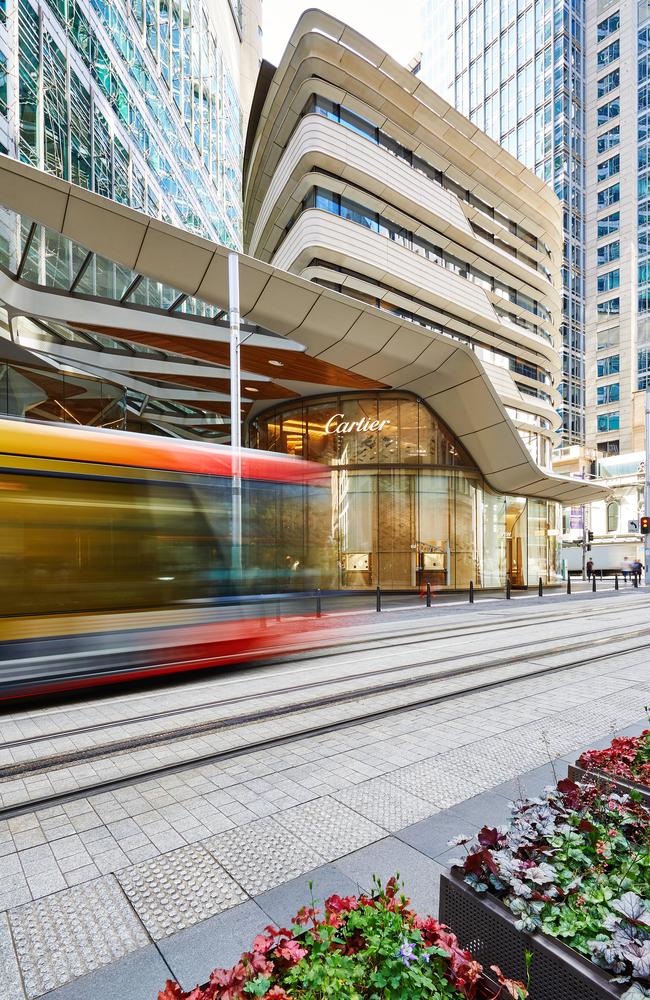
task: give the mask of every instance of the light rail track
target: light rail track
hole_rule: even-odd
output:
[[[114,720],[109,719],[96,723],[4,741],[3,749],[11,749],[101,732],[116,728],[167,719],[292,693],[326,688],[346,682],[367,681],[379,677],[399,674],[435,664],[455,663],[478,655],[473,651],[416,661],[348,675],[323,678],[311,682],[263,692],[257,691],[231,698],[220,698]],[[156,734],[148,734],[139,739],[126,739],[86,750],[83,756],[93,757],[208,731],[219,726],[229,726],[257,720],[265,716],[259,715],[218,719]],[[391,651],[402,647],[420,645],[434,640],[461,638],[508,630],[496,627],[492,629],[446,630],[428,631],[420,638],[401,639],[386,646],[384,637],[365,642],[355,652]],[[366,694],[375,694],[484,669],[493,669],[502,663],[485,662],[408,679],[364,690]],[[79,759],[77,754],[60,754],[34,761],[27,761],[0,767],[0,778],[21,773],[27,773]],[[622,626],[611,625],[598,630],[580,633],[570,638],[593,641],[596,635],[614,631]],[[520,643],[499,646],[485,652],[485,656],[491,658],[522,648]],[[554,655],[584,647],[584,641],[544,650],[545,655]],[[529,650],[509,660],[514,663],[529,660],[542,652]],[[322,659],[341,655],[340,647],[335,653],[328,649],[308,659]],[[284,708],[285,713],[305,710],[313,704],[302,703]],[[281,660],[265,661],[267,665],[294,662],[299,658],[294,655]],[[626,632],[625,637],[650,635],[650,629],[641,628],[632,633]],[[352,699],[359,696],[357,691],[335,696],[335,700]],[[542,624],[555,620],[555,618],[534,618],[531,623]],[[346,642],[342,650],[349,649]]]
[[[445,702],[449,702],[470,692],[486,691],[499,686],[506,686],[527,677],[547,676],[617,655],[650,648],[650,629],[640,629],[633,633],[627,633],[626,640],[637,640],[642,634],[649,637],[647,642],[627,642],[615,649],[608,648],[598,652],[592,648],[584,656],[585,642],[578,645],[583,655],[576,659],[515,673],[509,677],[474,679],[469,686],[437,694],[428,694],[388,708],[368,709],[339,721],[304,726],[278,736],[203,754],[195,755],[192,759],[140,769],[137,774],[95,781],[81,788],[63,791],[0,808],[0,820],[81,798],[85,798],[169,774],[230,759],[243,754],[261,752],[298,740],[336,732],[350,727]],[[472,664],[454,671],[447,671],[444,675],[462,677],[495,669],[504,664]],[[256,721],[288,714],[286,707],[271,710],[263,714],[252,714],[249,718],[241,717],[230,724],[240,724],[244,721]],[[621,642],[623,636],[611,636],[597,640],[593,645],[611,646]],[[325,699],[328,705],[337,701],[352,701],[359,694],[347,693]],[[557,647],[536,654],[536,660],[558,655]],[[412,686],[424,683],[426,679],[418,678],[406,685],[400,683],[396,686]],[[303,708],[320,707],[313,701]],[[559,651],[566,652],[568,647],[562,646]],[[432,680],[444,679],[440,674]],[[529,653],[524,660],[530,661]],[[301,710],[295,707],[291,711]]]

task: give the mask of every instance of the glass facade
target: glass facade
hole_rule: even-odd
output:
[[[466,116],[551,185],[564,207],[563,320],[563,377],[560,385],[563,444],[583,444],[585,431],[584,330],[585,182],[584,166],[585,144],[585,71],[584,60],[585,0],[421,0],[423,45],[422,77]]]
[[[32,165],[176,225],[234,247],[241,247],[241,175],[242,129],[238,88],[218,37],[208,0],[16,0],[0,28],[0,149]],[[224,1],[224,11],[234,20],[238,8]]]
[[[346,589],[372,589],[377,586],[399,590],[422,588],[429,582],[435,589],[466,589],[472,580],[477,588],[504,587],[507,575],[514,586],[536,585],[540,576],[547,584],[558,581],[560,506],[554,502],[503,496],[492,491],[462,445],[423,401],[407,393],[387,392],[379,394],[334,394],[295,402],[257,415],[249,429],[250,446],[285,453],[325,464],[331,468],[331,545],[335,548],[338,578],[333,585]]]

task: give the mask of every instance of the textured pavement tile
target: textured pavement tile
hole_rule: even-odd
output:
[[[320,799],[296,806],[276,814],[275,820],[327,860],[333,860],[384,837],[386,832],[374,823],[335,799],[326,796]]]
[[[264,818],[210,838],[203,844],[250,895],[256,895],[322,864],[325,859],[307,846],[293,834],[271,818]]]
[[[46,1000],[90,1000],[96,998],[103,1000],[153,1000],[164,986],[166,980],[174,977],[172,972],[161,957],[157,948],[151,944],[107,966],[91,973],[47,994]]]
[[[191,845],[120,871],[117,877],[137,913],[154,940],[160,939],[216,914],[245,900],[247,896],[207,851],[198,845]]]
[[[19,963],[28,997],[34,998],[125,955],[148,943],[146,932],[132,910],[113,876],[107,876],[88,884],[69,889],[12,910],[9,917]]]
[[[399,788],[384,778],[375,778],[335,794],[334,798],[344,803],[359,813],[374,821],[386,830],[393,832],[431,815],[436,808],[430,803],[409,792]]]
[[[20,973],[12,941],[7,915],[3,913],[0,916],[0,1000],[24,1000],[25,996]]]
[[[402,830],[395,834],[396,838],[410,845],[422,853],[433,859],[437,859],[449,850],[449,840],[460,834],[473,835],[478,832],[479,826],[460,816],[451,809],[447,809],[439,812],[429,818],[414,824]],[[462,853],[462,848],[456,847],[456,854]]]
[[[448,807],[473,795],[482,790],[480,786],[470,780],[460,768],[456,770],[441,763],[439,757],[428,761],[420,762],[391,773],[386,779],[391,784],[424,799],[441,809]]]
[[[198,983],[206,982],[212,970],[216,967],[229,968],[237,962],[242,952],[264,928],[269,922],[269,917],[254,900],[248,900],[217,915],[159,941],[158,948],[185,990],[190,990]],[[153,992],[145,1000],[154,1000],[157,993]]]

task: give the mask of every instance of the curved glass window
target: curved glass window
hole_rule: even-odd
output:
[[[607,532],[617,532],[619,523],[619,504],[616,502],[612,502],[607,505]]]
[[[341,393],[301,400],[258,414],[249,427],[250,446],[280,452],[327,465],[332,469],[330,539],[337,565],[336,587],[352,590],[374,589],[377,585],[391,590],[423,589],[428,583],[436,589],[466,589],[471,580],[477,588],[503,587],[508,577],[514,586],[536,585],[539,577],[549,583],[557,581],[559,505],[550,501],[501,496],[493,491],[460,441],[423,401],[411,394],[388,391],[381,393]]]

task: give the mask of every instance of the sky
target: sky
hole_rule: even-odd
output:
[[[317,0],[310,3],[303,0],[263,0],[263,33],[264,57],[277,66],[289,38],[301,13],[311,7],[317,7],[344,21],[368,37],[400,62],[406,64],[420,50],[418,26],[419,0]]]

